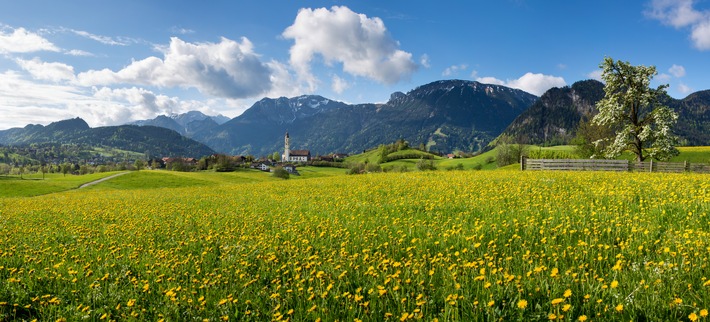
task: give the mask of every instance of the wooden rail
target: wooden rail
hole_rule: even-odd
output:
[[[521,157],[521,170],[578,171],[598,171],[637,172],[663,172],[680,173],[685,172],[706,173],[710,173],[710,164],[701,163],[677,162],[661,162],[655,161],[641,162],[622,160],[582,159],[532,159],[525,157]]]

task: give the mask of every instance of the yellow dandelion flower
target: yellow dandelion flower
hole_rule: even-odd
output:
[[[569,311],[571,307],[571,305],[569,304],[565,304],[562,309],[565,312]]]
[[[525,299],[522,299],[518,301],[517,306],[519,309],[523,309],[523,310],[527,307],[528,303]]]
[[[688,315],[688,319],[693,322],[698,320],[698,316],[697,314],[693,312],[694,313],[692,313]]]
[[[566,298],[567,298],[571,297],[572,293],[570,289],[568,289],[564,292],[563,296]]]
[[[619,281],[614,280],[613,282],[612,280],[610,287],[613,288],[617,288],[619,283],[617,282]]]
[[[706,309],[702,309],[701,311],[700,309],[699,315],[704,318],[705,317],[709,316],[708,315],[708,310]]]
[[[615,308],[616,311],[618,312],[622,312],[624,308],[623,304],[618,304]]]
[[[550,320],[554,320],[557,319],[557,315],[553,313],[551,313],[548,315],[548,319]]]
[[[583,315],[579,316],[577,320],[581,322],[587,321],[587,319],[588,319],[586,315]]]
[[[492,307],[495,303],[495,302],[496,301],[492,300],[488,302],[487,305],[488,307]]]
[[[553,299],[551,303],[553,304],[551,305],[556,305],[561,303],[565,301],[564,300],[563,298],[555,298],[557,299]]]

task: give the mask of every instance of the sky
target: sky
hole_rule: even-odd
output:
[[[200,2],[175,0],[72,1],[38,0],[0,0],[0,129],[40,124],[81,116],[92,127],[113,125],[195,110],[211,115],[238,116],[260,99],[314,94],[351,104],[386,102],[394,91],[407,92],[419,86],[442,79],[463,79],[517,88],[539,96],[549,88],[566,86],[580,80],[601,78],[599,65],[605,56],[637,65],[656,66],[658,73],[651,85],[669,84],[668,93],[678,99],[696,91],[710,89],[710,0],[623,0],[571,1],[567,0],[433,1],[390,0],[386,1],[217,0]]]

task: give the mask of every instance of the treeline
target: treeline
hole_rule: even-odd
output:
[[[125,162],[96,165],[73,163],[68,162],[59,164],[24,164],[20,163],[16,164],[0,163],[0,175],[8,176],[11,175],[23,177],[23,175],[38,174],[49,174],[60,173],[64,175],[82,175],[100,172],[122,171],[129,170],[140,170],[144,168],[144,164],[142,160],[138,160],[132,163]]]
[[[18,146],[0,146],[0,162],[17,166],[22,165],[58,165],[63,163],[80,164],[87,164],[91,165],[127,162],[132,162],[137,159],[146,157],[140,153],[130,152],[109,148],[97,148],[84,144],[33,143],[28,145]]]

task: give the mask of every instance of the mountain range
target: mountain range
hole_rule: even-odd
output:
[[[553,88],[547,91],[529,108],[518,116],[501,134],[511,137],[516,141],[531,144],[555,145],[568,144],[575,135],[575,131],[578,125],[583,118],[589,119],[598,113],[596,103],[604,97],[604,84],[595,80],[587,80],[574,83],[571,87]],[[710,145],[710,89],[691,94],[683,99],[675,99],[667,95],[661,98],[661,103],[673,109],[678,115],[678,120],[673,130],[675,134],[679,136],[681,145]]]
[[[518,142],[545,145],[568,144],[573,137],[579,121],[597,114],[596,104],[604,95],[603,84],[594,80],[579,81],[570,86],[550,89],[540,97],[513,88],[462,80],[443,80],[420,86],[406,93],[394,92],[386,103],[349,104],[314,95],[307,95],[291,98],[265,98],[257,102],[242,114],[230,120],[223,116],[211,117],[195,111],[179,115],[163,116],[115,127],[89,128],[83,120],[78,119],[56,122],[46,126],[35,125],[0,131],[0,144],[13,145],[43,142],[88,143],[117,147],[132,151],[153,153],[157,156],[200,156],[216,152],[235,155],[250,155],[261,156],[283,151],[283,135],[289,131],[292,149],[309,149],[312,155],[332,153],[356,153],[401,139],[415,146],[424,145],[431,151],[441,152],[464,151],[481,151],[502,134],[515,138]],[[665,96],[662,102],[679,113],[679,120],[674,130],[681,138],[684,145],[710,145],[710,91],[700,91],[680,100]]]
[[[215,153],[215,151],[203,144],[187,138],[172,130],[161,127],[152,126],[123,125],[91,128],[82,118],[75,118],[52,123],[46,126],[38,125],[28,125],[23,128],[16,128],[0,131],[0,145],[25,145],[51,143],[56,143],[95,146],[103,146],[128,151],[136,152],[151,156],[173,156],[198,157]]]

